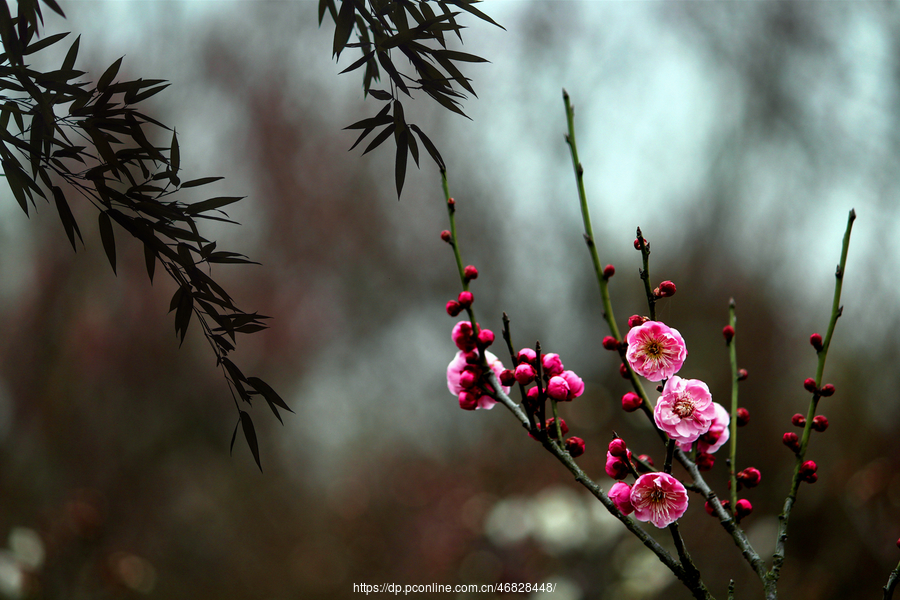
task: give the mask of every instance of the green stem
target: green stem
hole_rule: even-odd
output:
[[[735,335],[728,343],[732,382],[730,420],[730,453],[729,457],[730,497],[731,510],[732,514],[736,514],[737,496],[736,463],[737,439],[738,382],[738,373],[736,351]],[[729,304],[729,324],[732,328],[736,328],[735,302],[732,297]]]
[[[893,595],[894,590],[900,580],[900,563],[893,571],[892,571],[890,575],[887,583],[883,589],[884,591],[883,600],[891,600]]]
[[[613,313],[608,288],[608,279],[603,274],[603,268],[600,262],[596,247],[584,184],[584,172],[583,167],[578,158],[574,124],[574,109],[570,102],[569,94],[563,89],[563,96],[567,119],[568,133],[565,138],[570,149],[579,197],[582,216],[585,231],[584,236],[591,258],[595,273],[600,289],[604,318],[607,322],[612,336],[618,341],[622,341]]]
[[[795,501],[801,481],[800,476],[800,468],[804,460],[809,440],[812,423],[820,396],[821,383],[828,350],[837,320],[842,314],[840,299],[852,226],[856,218],[855,211],[851,209],[842,243],[841,257],[835,273],[836,279],[830,319],[822,350],[818,351],[818,361],[816,377],[816,391],[811,398],[799,450],[796,454],[796,461],[790,491],[785,501],[783,510],[779,518],[779,527],[776,539],[776,546],[771,570],[767,573],[765,583],[767,600],[774,600],[777,596],[776,587],[784,561],[788,527],[791,510]]]
[[[468,283],[465,278],[464,273],[464,268],[458,246],[457,239],[455,219],[455,203],[451,202],[448,181],[445,169],[441,169],[441,176],[443,189],[450,223],[451,243],[458,269],[460,280],[464,291],[468,291]],[[474,329],[474,318],[472,322]]]

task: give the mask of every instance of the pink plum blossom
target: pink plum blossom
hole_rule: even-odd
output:
[[[518,383],[522,385],[527,385],[534,381],[536,374],[534,369],[529,363],[522,363],[515,368],[515,378]]]
[[[680,443],[691,443],[709,430],[716,415],[716,411],[708,387],[701,380],[687,379],[674,376],[668,379],[654,410],[654,418],[656,425],[673,439]]]
[[[715,415],[709,430],[698,438],[698,451],[701,453],[713,454],[725,444],[730,439],[730,416],[727,410],[720,403],[712,402],[715,409]],[[691,443],[680,443],[679,448],[687,453],[691,448]]]
[[[471,410],[470,406],[474,404],[474,408],[489,409],[493,407],[496,401],[477,387],[479,383],[484,383],[480,367],[476,364],[470,364],[467,360],[466,353],[459,351],[447,367],[447,382],[450,393],[459,397],[461,407]],[[504,367],[498,358],[491,352],[485,350],[485,356],[487,363],[498,378]],[[462,375],[467,372],[475,373],[476,385],[467,389],[463,387],[461,380],[465,381],[468,377]],[[504,393],[508,393],[510,388],[505,386],[501,386]],[[463,393],[467,394],[464,398]]]
[[[632,491],[630,486],[626,483],[619,481],[612,486],[607,495],[615,505],[617,509],[625,515],[628,515],[634,512],[634,507],[631,502],[631,495]]]
[[[635,482],[632,488],[630,497],[631,503],[634,508],[634,515],[637,520],[651,523],[659,528],[664,528],[679,519],[686,511],[688,504],[688,496],[685,487],[674,477],[663,472],[655,472],[641,475]]]
[[[687,351],[685,343],[679,332],[661,322],[653,321],[649,321],[630,329],[626,337],[628,348],[626,352],[626,359],[633,370],[650,381],[656,382],[670,377],[679,371],[687,356]]]

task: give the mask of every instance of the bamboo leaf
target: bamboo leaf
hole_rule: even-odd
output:
[[[241,423],[246,440],[260,471],[262,472],[257,438],[253,424],[250,415],[244,411],[240,411]]]
[[[116,252],[114,236],[110,218],[107,212],[104,211],[99,214],[99,228],[102,244],[113,271],[116,273]]]

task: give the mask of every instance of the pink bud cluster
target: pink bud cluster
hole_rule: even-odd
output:
[[[541,354],[539,363],[536,351],[530,348],[523,348],[517,353],[515,368],[504,370],[499,376],[502,385],[517,383],[526,388],[525,406],[529,412],[536,413],[546,397],[559,402],[570,401],[582,395],[585,387],[582,379],[571,370],[566,370],[558,354],[554,353]],[[565,441],[565,447],[571,456],[576,457],[584,453],[585,443],[581,438],[572,436]],[[541,428],[541,423],[536,423],[536,430],[545,431],[552,438],[557,438],[555,422],[551,417]],[[561,434],[565,435],[569,430],[561,418],[560,423]],[[539,371],[541,375],[541,386],[537,385]],[[537,439],[531,432],[530,437]]]
[[[489,381],[482,363],[480,352],[484,350],[484,361],[498,379],[504,371],[502,363],[495,355],[485,349],[494,341],[494,335],[492,331],[480,328],[477,323],[474,329],[469,321],[460,321],[454,327],[450,336],[459,350],[447,369],[447,382],[450,393],[458,397],[460,408],[466,410],[491,409],[497,402],[494,397],[495,391]],[[504,393],[508,393],[510,388],[501,382],[501,387]]]

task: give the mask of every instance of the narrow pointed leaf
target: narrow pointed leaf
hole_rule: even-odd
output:
[[[444,169],[445,165],[441,155],[437,149],[431,141],[421,129],[416,125],[413,124],[409,126],[411,130],[415,132],[425,147],[429,154],[440,169]]]
[[[78,251],[74,240],[76,232],[81,241],[83,241],[80,231],[68,204],[62,191],[58,186],[53,186],[52,190],[58,212],[66,233],[69,239],[74,251]]]
[[[157,253],[150,243],[144,243],[144,253],[146,269],[151,283],[152,285],[155,270],[155,266],[157,257]]]
[[[340,9],[337,16],[334,36],[333,41],[333,56],[339,57],[350,37],[354,26],[355,18],[355,4],[354,0],[342,0]]]
[[[251,451],[260,471],[262,472],[257,438],[253,424],[250,415],[244,411],[240,411],[241,422],[244,434]]]
[[[110,218],[106,211],[99,213],[99,228],[101,239],[104,249],[113,271],[116,273],[116,252],[114,236]]]
[[[242,200],[245,197],[216,197],[189,205],[184,211],[187,214],[192,215],[210,210],[218,209]]]
[[[64,13],[55,0],[42,0],[49,8],[64,18],[66,17]]]
[[[96,85],[98,91],[103,92],[116,76],[121,65],[122,56],[111,65],[106,70],[101,76]]]
[[[181,189],[201,186],[210,183],[223,179],[223,177],[206,177],[188,181],[181,184]]]

